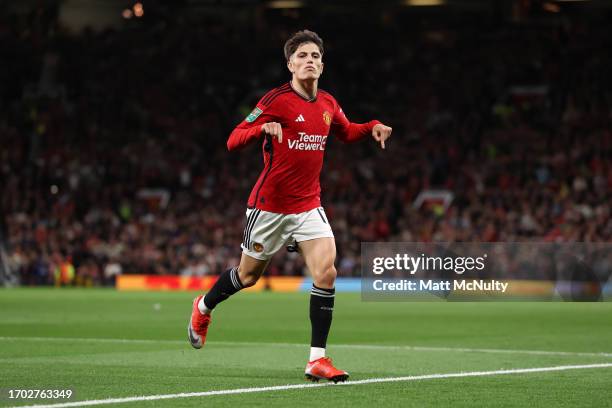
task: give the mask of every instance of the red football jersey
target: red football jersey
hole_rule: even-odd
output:
[[[320,206],[320,177],[327,138],[331,134],[345,142],[356,141],[371,133],[373,126],[379,122],[375,120],[364,124],[350,123],[337,102],[329,93],[319,89],[315,100],[308,100],[294,90],[290,82],[269,92],[261,98],[256,107],[247,118],[234,129],[227,142],[227,146],[230,151],[244,146],[251,141],[261,137],[261,126],[268,122],[276,122],[281,124],[283,133],[282,143],[267,135],[262,144],[264,168],[253,188],[248,200],[248,206],[271,212],[286,214],[300,213]]]

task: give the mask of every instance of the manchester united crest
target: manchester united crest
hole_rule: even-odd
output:
[[[323,119],[327,126],[330,126],[332,119],[330,113],[327,111],[326,110],[323,114]]]

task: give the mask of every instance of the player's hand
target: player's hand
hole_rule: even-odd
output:
[[[388,126],[381,124],[377,124],[373,127],[372,132],[372,136],[376,141],[380,143],[382,149],[385,149],[385,141],[390,137],[392,132],[392,128]]]
[[[277,138],[278,142],[282,144],[282,128],[280,123],[274,122],[270,122],[263,124],[261,127],[261,134],[264,135],[269,135],[273,138]]]

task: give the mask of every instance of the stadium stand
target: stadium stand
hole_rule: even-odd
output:
[[[54,15],[32,13],[18,16],[5,13],[0,16],[0,52],[3,58],[0,80],[0,152],[1,208],[5,216],[8,262],[24,284],[111,285],[118,274],[175,274],[201,276],[219,273],[239,260],[246,198],[262,167],[259,145],[230,155],[224,145],[231,129],[249,112],[261,94],[288,79],[282,55],[283,40],[295,29],[333,26],[335,31],[319,32],[326,42],[326,71],[320,84],[335,95],[353,121],[376,117],[394,126],[394,135],[385,152],[369,141],[349,146],[330,140],[322,180],[322,199],[337,238],[339,275],[359,275],[359,254],[361,241],[612,241],[612,92],[611,25],[581,18],[517,23],[474,18],[469,20],[425,19],[400,14],[387,19],[370,19],[365,16],[316,16],[296,27],[290,19],[271,20],[266,29],[207,21],[200,23],[184,15],[114,30],[71,32],[60,25]],[[304,266],[299,255],[280,252],[270,266],[269,275],[302,275]],[[418,193],[435,189],[449,192],[454,197],[447,209],[435,204],[414,207]]]

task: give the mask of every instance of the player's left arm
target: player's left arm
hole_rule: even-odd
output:
[[[382,149],[385,149],[385,141],[391,136],[392,128],[383,124],[377,120],[373,120],[366,123],[361,124],[350,122],[346,117],[341,108],[337,105],[332,121],[331,130],[336,137],[338,137],[341,141],[349,143],[358,141],[369,135],[375,139],[380,145]]]
[[[385,149],[385,141],[391,137],[392,128],[381,123],[378,123],[373,126],[371,134],[374,139],[379,143],[382,149]]]

